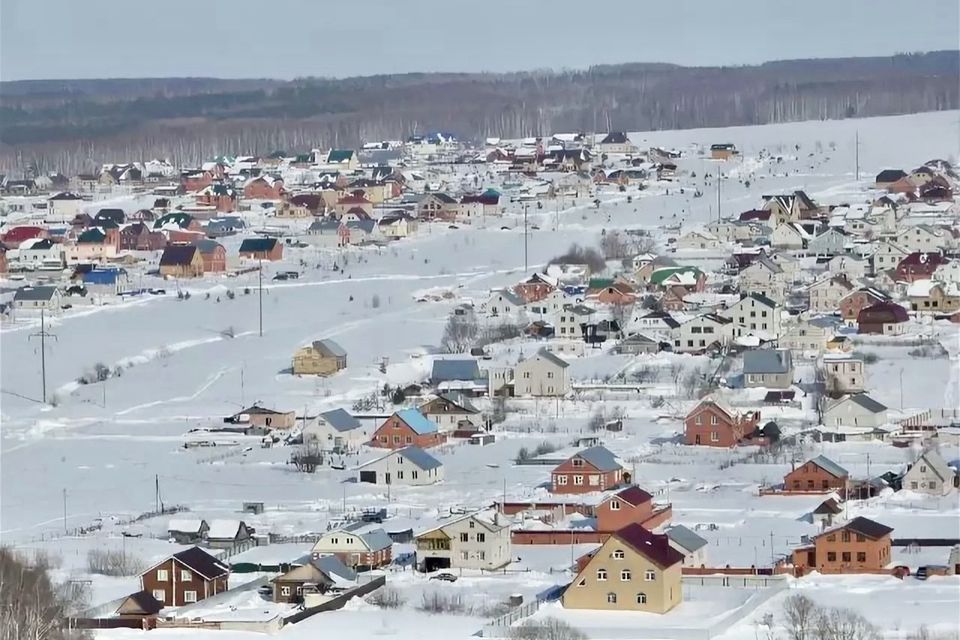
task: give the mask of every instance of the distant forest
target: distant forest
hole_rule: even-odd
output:
[[[59,170],[68,174],[91,170],[103,163],[167,158],[178,164],[196,164],[218,154],[293,152],[319,147],[354,147],[364,141],[402,138],[415,133],[444,130],[466,139],[531,136],[566,131],[650,130],[741,125],[900,114],[960,107],[960,52],[954,50],[886,57],[782,61],[742,67],[686,67],[664,64],[599,65],[585,70],[499,74],[420,73],[336,79],[304,78],[291,81],[194,78],[0,82],[0,171]]]

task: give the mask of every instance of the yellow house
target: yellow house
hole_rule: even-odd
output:
[[[292,370],[295,375],[315,375],[326,376],[331,375],[342,369],[346,368],[347,355],[344,349],[334,341],[327,339],[315,341],[309,345],[298,350],[293,357]]]
[[[582,561],[579,572],[562,597],[562,603],[565,608],[648,612],[664,614],[682,601],[681,568],[684,554],[671,547],[667,536],[653,534],[638,524],[631,524],[611,535],[587,561]]]

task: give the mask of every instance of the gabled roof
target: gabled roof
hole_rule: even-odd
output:
[[[669,540],[691,553],[696,551],[708,544],[706,540],[684,525],[677,524],[669,527],[665,532]]]
[[[457,381],[471,381],[480,378],[480,372],[478,364],[475,359],[438,359],[433,362],[431,377],[431,381],[435,384],[440,382]]]
[[[167,529],[168,532],[199,534],[206,524],[205,520],[193,518],[195,519],[171,519],[168,524]]]
[[[396,412],[397,417],[411,428],[416,434],[421,435],[432,433],[436,433],[438,430],[436,423],[428,419],[417,409],[406,409]]]
[[[276,247],[278,240],[275,238],[248,238],[243,240],[239,249],[239,253],[249,253],[270,252]]]
[[[544,348],[540,348],[535,357],[539,357],[553,364],[562,368],[566,368],[570,366],[568,362]]]
[[[209,521],[209,529],[207,533],[208,539],[217,540],[232,540],[236,538],[245,525],[242,521],[230,519],[218,519]]]
[[[165,605],[156,599],[151,593],[145,590],[141,590],[126,597],[117,608],[117,614],[122,610],[126,614],[136,613],[146,615],[152,615],[158,613]]]
[[[822,533],[818,537],[841,530],[849,530],[862,535],[872,540],[878,540],[890,534],[894,529],[877,522],[861,516],[859,516],[848,522],[827,530]]]
[[[346,357],[347,355],[346,351],[337,343],[330,339],[323,339],[312,342],[312,348],[319,352],[323,357]]]
[[[624,543],[662,569],[668,568],[682,562],[684,557],[682,553],[670,546],[668,536],[653,534],[639,524],[633,523],[614,533],[612,537]]]
[[[198,547],[195,546],[175,554],[171,556],[181,563],[207,579],[214,579],[229,574],[229,569],[227,565],[221,562],[215,557]]]
[[[625,132],[610,132],[601,140],[600,144],[625,144],[629,142],[629,141]]]
[[[619,491],[611,497],[615,497],[633,506],[638,506],[652,501],[652,497],[649,493],[634,485],[633,485]]]
[[[320,414],[320,417],[330,425],[334,429],[339,432],[344,432],[353,430],[362,426],[359,420],[342,408],[338,408]]]
[[[59,290],[56,286],[29,286],[18,289],[14,296],[14,300],[19,301],[50,301]]]
[[[744,374],[785,374],[790,372],[792,368],[792,358],[790,350],[756,349],[744,353],[743,358],[744,359],[743,370]]]
[[[949,466],[941,455],[935,450],[928,450],[921,454],[917,461],[918,465],[920,461],[924,461],[929,468],[936,474],[943,483],[948,483],[952,485],[956,472]]]
[[[198,250],[195,245],[185,244],[173,244],[165,246],[159,262],[160,266],[182,266],[191,264]]]
[[[834,476],[841,479],[849,476],[849,472],[847,470],[823,455],[819,455],[808,461],[813,464]]]
[[[603,472],[614,471],[621,467],[614,454],[602,446],[592,446],[575,454],[570,458],[581,458],[599,471]]]
[[[479,413],[479,411],[463,393],[450,391],[446,393],[439,394],[439,397],[468,413]]]

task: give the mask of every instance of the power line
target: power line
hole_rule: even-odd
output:
[[[45,356],[45,346],[46,338],[52,338],[58,340],[56,334],[48,333],[45,329],[45,311],[41,308],[41,328],[39,332],[29,335],[28,339],[39,337],[40,341],[41,372],[42,382],[42,399],[43,403],[47,403],[46,375]]]

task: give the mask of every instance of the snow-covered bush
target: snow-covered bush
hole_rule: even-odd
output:
[[[90,573],[117,577],[139,575],[145,568],[144,562],[135,556],[129,555],[120,550],[98,549],[91,549],[87,556],[87,568]]]
[[[548,617],[538,620],[527,620],[511,628],[508,635],[511,640],[586,640],[586,634],[580,630],[566,622],[555,618]]]

